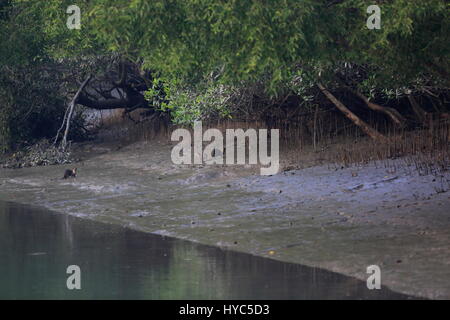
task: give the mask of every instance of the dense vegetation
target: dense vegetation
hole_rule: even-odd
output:
[[[440,114],[447,111],[450,51],[450,4],[444,0],[301,0],[233,0],[229,1],[213,0],[89,0],[7,0],[0,3],[0,149],[5,150],[21,141],[55,134],[65,112],[68,92],[74,92],[90,72],[95,77],[77,101],[81,105],[96,109],[125,108],[128,112],[142,107],[148,110],[147,115],[154,117],[169,113],[175,123],[187,124],[196,119],[236,118],[242,116],[246,119],[263,118],[287,105],[305,109],[326,104],[335,106],[370,136],[378,140],[382,135],[357,116],[359,109],[347,104],[364,105],[374,112],[380,112],[396,126],[405,127],[414,116],[414,121],[423,122],[426,113],[417,101],[417,97],[427,96]],[[71,30],[66,26],[68,6],[75,3],[81,8],[81,30]],[[381,29],[367,29],[366,22],[368,18],[367,7],[377,3],[381,9]],[[406,96],[411,106],[397,103],[402,96]]]

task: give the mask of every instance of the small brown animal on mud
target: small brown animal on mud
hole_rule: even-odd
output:
[[[74,168],[72,169],[67,169],[64,174],[63,179],[66,179],[70,177],[76,178],[77,168]]]

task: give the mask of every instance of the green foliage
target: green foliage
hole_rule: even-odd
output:
[[[209,73],[222,69],[220,81],[233,84],[237,81],[256,80],[269,74],[269,89],[275,90],[277,85],[289,79],[292,68],[315,65],[332,66],[335,62],[348,61],[359,64],[373,64],[379,67],[379,76],[399,78],[404,81],[415,77],[427,68],[427,63],[448,61],[449,54],[449,2],[442,0],[408,0],[378,1],[348,0],[337,2],[326,0],[287,0],[279,1],[261,0],[257,1],[165,0],[148,1],[144,0],[122,1],[105,0],[91,2],[86,8],[88,18],[84,21],[83,30],[101,40],[109,50],[122,52],[130,56],[143,58],[149,68],[161,71],[166,77],[177,78],[192,82],[197,81]],[[382,30],[370,30],[366,28],[367,6],[378,2],[382,11]]]
[[[450,2],[440,0],[409,0],[377,1],[381,9],[381,30],[370,30],[358,22],[368,17],[364,10],[374,1],[348,0],[339,5],[342,14],[352,9],[356,15],[344,14],[339,15],[345,20],[345,25],[349,26],[351,32],[347,32],[346,45],[347,52],[342,60],[372,66],[371,82],[375,85],[394,86],[408,85],[411,81],[415,81],[425,73],[435,73],[435,76],[442,78],[442,73],[437,72],[436,68],[431,68],[430,65],[439,65],[444,70],[449,71],[450,45]]]
[[[25,4],[9,5],[3,4],[1,8],[2,12],[0,22],[0,67],[6,65],[10,66],[24,64],[39,60],[42,56],[44,47],[45,37],[43,33],[40,30],[39,24],[33,15],[27,18],[21,16],[20,13],[24,5]]]
[[[0,152],[5,152],[21,145],[26,145],[34,142],[42,138],[52,139],[61,125],[67,105],[66,101],[61,94],[60,87],[60,77],[56,76],[53,72],[43,70],[41,66],[34,68],[30,66],[26,69],[12,68],[5,69],[0,75],[0,125]],[[82,128],[84,121],[82,113],[78,112],[74,116],[70,139],[80,138],[86,134]],[[46,65],[51,70],[52,66]]]
[[[31,143],[42,138],[51,138],[55,136],[58,129],[62,122],[66,106],[65,96],[67,88],[62,88],[64,75],[59,70],[62,63],[55,62],[55,45],[60,38],[54,37],[49,26],[53,22],[48,10],[61,1],[25,1],[11,0],[0,4],[0,69],[0,152],[5,152],[19,146]],[[71,133],[72,138],[79,137],[85,134],[81,128],[84,120],[81,113],[76,112],[74,129]],[[66,38],[72,39],[72,36]]]
[[[82,30],[69,30],[65,24],[67,18],[66,9],[73,1],[68,0],[26,1],[12,1],[17,12],[14,22],[9,24],[9,31],[15,28],[15,32],[5,32],[10,44],[21,46],[26,42],[31,50],[33,43],[46,42],[43,46],[36,45],[33,53],[36,57],[40,50],[60,56],[109,51],[122,53],[133,59],[144,59],[146,66],[172,79],[179,78],[187,82],[202,80],[205,75],[221,70],[220,81],[233,85],[236,81],[257,80],[268,75],[270,88],[290,78],[293,69],[319,65],[326,69],[337,62],[348,61],[358,64],[370,64],[378,66],[379,77],[400,77],[408,80],[427,70],[427,63],[447,63],[450,54],[449,41],[449,2],[442,0],[394,0],[390,1],[356,0],[333,1],[327,0],[254,0],[250,1],[190,0],[139,0],[125,1],[107,0],[77,1],[82,13]],[[366,28],[367,6],[378,3],[381,8],[382,30],[370,30]]]
[[[153,80],[153,86],[145,94],[146,99],[153,103],[156,108],[164,112],[170,112],[175,123],[185,125],[191,124],[197,120],[207,120],[225,118],[231,118],[231,113],[232,105],[230,101],[236,88],[211,81],[207,83],[198,84],[196,87],[191,86],[189,87],[179,85],[176,81],[164,80],[158,78]],[[164,97],[163,101],[160,97]]]
[[[84,27],[105,45],[105,49],[124,54],[131,59],[143,59],[147,68],[158,71],[165,76],[166,85],[172,91],[170,104],[160,106],[170,109],[177,122],[185,122],[193,119],[205,117],[210,109],[222,111],[225,106],[218,107],[209,99],[215,85],[223,84],[231,87],[263,80],[268,94],[275,96],[284,91],[289,84],[295,83],[293,91],[303,92],[303,98],[307,100],[311,95],[306,91],[319,80],[330,83],[343,62],[350,62],[355,65],[363,66],[371,71],[358,86],[367,93],[375,87],[382,87],[390,90],[411,85],[426,74],[432,74],[443,81],[449,81],[442,76],[448,73],[450,57],[449,20],[450,4],[443,0],[397,0],[387,1],[347,0],[341,1],[319,0],[240,1],[182,0],[142,0],[124,1],[104,0],[94,1],[86,8],[88,17]],[[368,16],[367,7],[373,4],[380,4],[382,30],[370,30],[365,26]],[[202,86],[213,73],[216,83],[212,85]],[[302,73],[303,84],[299,84],[298,72]]]
[[[291,86],[293,91],[301,94],[308,100],[308,89],[318,81],[332,84],[343,63],[350,63],[370,71],[357,85],[366,92],[379,87],[389,92],[398,88],[412,86],[425,77],[433,76],[433,81],[448,82],[450,50],[450,3],[445,0],[344,0],[340,1],[324,0],[131,0],[127,1],[107,0],[82,0],[75,2],[81,9],[82,30],[70,30],[66,27],[67,9],[73,0],[9,0],[5,6],[9,13],[0,15],[0,66],[40,62],[50,59],[114,53],[124,56],[131,61],[143,62],[142,66],[164,76],[164,89],[157,81],[146,95],[161,110],[170,110],[177,121],[183,123],[212,114],[229,115],[230,106],[225,102],[229,89],[262,81],[270,96],[276,96]],[[377,3],[381,9],[381,30],[370,30],[365,26],[368,17],[367,6]],[[162,89],[164,98],[157,98]]]
[[[222,70],[220,80],[229,84],[239,80],[255,80],[262,75],[269,73],[274,84],[281,81],[301,55],[310,58],[319,55],[317,42],[312,36],[319,31],[320,24],[313,23],[313,18],[318,16],[316,1],[307,0],[303,1],[213,1],[207,0],[185,1],[150,1],[136,0],[128,2],[106,1],[95,1],[88,14],[89,20],[86,27],[107,44],[110,50],[123,52],[131,57],[143,57],[146,67],[162,72],[166,77],[179,78],[187,82],[198,81],[211,72]]]

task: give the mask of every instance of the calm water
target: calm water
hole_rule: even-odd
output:
[[[10,203],[0,203],[0,299],[7,299],[381,299],[404,299],[408,297],[385,289],[369,291],[364,282],[338,274],[319,269],[281,262],[160,236],[135,231],[114,225],[108,225]],[[75,264],[81,268],[81,290],[67,290],[66,285],[66,267]]]

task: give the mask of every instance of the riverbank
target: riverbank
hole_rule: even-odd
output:
[[[265,300],[356,299],[416,299],[387,289],[377,290],[367,290],[366,282],[322,269],[283,262],[219,248],[133,230],[114,224],[107,224],[53,212],[32,206],[0,201],[0,285],[0,300],[31,299],[55,299],[60,300],[79,299],[196,300],[229,300]],[[76,262],[82,273],[81,290],[65,290],[63,285],[67,280],[67,274],[61,271]]]
[[[101,221],[115,223],[144,231],[232,249],[278,260],[323,268],[365,280],[367,266],[374,264],[381,266],[382,284],[396,291],[417,296],[442,299],[450,299],[450,193],[446,190],[449,176],[420,175],[406,165],[399,165],[397,170],[388,169],[381,163],[371,163],[363,167],[336,169],[326,165],[288,171],[272,176],[259,176],[257,168],[248,167],[202,166],[193,167],[173,165],[170,159],[171,143],[153,141],[121,146],[110,144],[86,144],[78,146],[78,152],[85,159],[77,164],[79,176],[75,179],[61,180],[62,174],[69,165],[16,169],[0,169],[0,200],[39,205],[59,212]],[[392,160],[400,163],[402,159]]]

